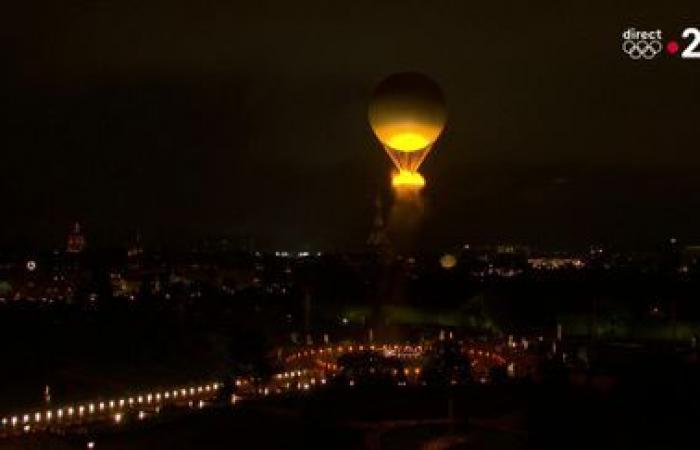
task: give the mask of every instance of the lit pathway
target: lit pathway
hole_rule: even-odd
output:
[[[64,405],[56,408],[28,411],[23,413],[5,416],[0,419],[0,437],[23,433],[42,431],[53,431],[93,423],[109,423],[120,424],[125,418],[127,414],[134,414],[140,421],[158,413],[162,408],[169,405],[182,406],[193,408],[202,408],[212,399],[216,397],[218,390],[223,386],[219,381],[206,384],[187,386],[181,386],[166,390],[143,392],[137,395],[119,397],[105,400],[101,399],[95,401]]]
[[[120,424],[128,417],[143,420],[159,414],[164,406],[173,406],[194,409],[202,409],[218,396],[218,391],[225,385],[221,380],[205,384],[188,386],[178,386],[158,391],[142,391],[137,395],[129,395],[108,399],[100,398],[94,401],[69,404],[56,408],[28,411],[4,416],[0,420],[0,437],[25,433],[45,431],[53,432],[91,424],[107,423]],[[233,404],[242,399],[283,394],[295,391],[307,391],[324,385],[340,371],[337,362],[338,358],[347,354],[369,351],[381,352],[385,355],[401,359],[404,363],[404,374],[395,373],[397,380],[401,374],[406,383],[416,383],[420,378],[422,358],[431,346],[400,344],[345,344],[347,345],[306,347],[282,356],[285,371],[276,374],[267,382],[244,377],[232,379],[236,394],[225,400]],[[514,371],[514,364],[502,355],[485,345],[477,346],[465,346],[462,351],[472,359],[472,369],[479,376],[478,381],[485,382],[489,368],[496,366],[507,366],[510,372]],[[355,383],[350,379],[351,386]]]

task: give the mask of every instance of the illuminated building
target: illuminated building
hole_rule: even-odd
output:
[[[556,256],[549,257],[536,257],[528,258],[528,263],[530,267],[536,270],[555,270],[568,268],[579,269],[584,268],[585,263],[582,259],[574,257]]]

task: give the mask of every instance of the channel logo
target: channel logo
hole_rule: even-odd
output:
[[[649,30],[638,30],[634,28],[627,28],[622,34],[622,50],[627,56],[633,60],[652,60],[664,52],[670,56],[680,55],[681,59],[700,59],[700,32],[699,28],[689,27],[683,30],[680,35],[683,41],[688,41],[683,43],[673,39],[665,40],[664,34],[661,29]]]
[[[643,58],[648,60],[652,59],[662,52],[664,46],[662,42],[662,31],[657,29],[653,31],[639,31],[634,28],[628,28],[623,34],[622,50],[631,58],[637,60]]]

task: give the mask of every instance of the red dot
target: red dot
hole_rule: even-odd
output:
[[[666,46],[666,49],[668,53],[672,55],[676,54],[679,50],[679,44],[675,41],[669,41]]]

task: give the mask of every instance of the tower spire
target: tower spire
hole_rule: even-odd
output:
[[[67,237],[66,251],[69,253],[79,253],[83,251],[86,245],[86,241],[84,237],[81,232],[81,228],[80,223],[76,221],[73,226]]]
[[[382,250],[388,248],[388,240],[386,234],[383,210],[383,203],[380,195],[377,195],[375,199],[375,214],[371,231],[367,241],[367,244],[371,247],[378,250]]]

